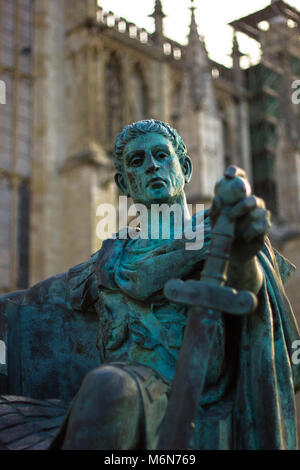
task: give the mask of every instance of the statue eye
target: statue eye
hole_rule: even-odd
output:
[[[137,157],[133,157],[130,161],[130,166],[132,167],[136,167],[141,166],[143,162],[143,158],[140,156],[135,156]]]
[[[168,156],[168,154],[162,151],[158,151],[156,154],[156,158],[161,158],[161,159],[169,157]]]

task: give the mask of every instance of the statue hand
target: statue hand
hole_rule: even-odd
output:
[[[264,200],[253,195],[244,198],[231,208],[230,215],[231,219],[236,222],[235,237],[232,247],[231,257],[232,261],[246,262],[255,256],[263,247],[266,236],[271,225],[271,214],[266,208]]]
[[[244,171],[236,167],[229,167],[225,174],[229,174],[232,182],[236,178],[241,178],[246,180],[248,190],[242,196],[240,192],[236,194],[232,191],[230,194],[231,197],[229,213],[231,219],[235,221],[235,238],[232,246],[231,257],[231,262],[242,263],[247,262],[255,256],[263,247],[265,238],[271,225],[270,211],[267,211],[264,200],[251,194],[251,189]],[[220,184],[216,184],[216,194],[210,211],[210,215],[213,225],[224,204],[221,196],[223,188],[219,190]]]

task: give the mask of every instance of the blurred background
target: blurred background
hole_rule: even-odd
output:
[[[300,266],[300,106],[292,97],[300,87],[300,77],[300,0],[255,0],[241,1],[201,0],[197,1],[139,0],[0,0],[0,78],[5,88],[6,102],[0,104],[0,294],[25,288],[88,259],[102,245],[96,234],[96,208],[101,203],[117,204],[119,194],[115,186],[112,156],[114,138],[124,125],[143,118],[154,118],[166,121],[177,129],[185,141],[194,165],[193,181],[187,186],[188,202],[210,204],[215,182],[229,164],[239,165],[247,171],[256,194],[264,198],[272,214],[273,227],[270,235],[273,245],[293,263]],[[297,317],[300,322],[300,276],[297,270],[287,284],[287,291]]]

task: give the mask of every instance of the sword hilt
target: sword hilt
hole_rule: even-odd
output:
[[[235,226],[234,221],[230,219],[229,213],[232,206],[235,203],[251,194],[251,188],[244,171],[238,167],[230,166],[226,171],[223,178],[218,181],[215,188],[215,194],[221,208],[220,213],[212,229],[212,239],[206,255],[206,261],[200,278],[210,284],[225,285],[227,278],[227,272],[229,263],[230,253],[234,236]]]

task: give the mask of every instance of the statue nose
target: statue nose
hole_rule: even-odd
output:
[[[152,156],[148,158],[148,163],[146,171],[146,173],[150,173],[158,171],[160,167],[153,157]]]

